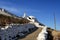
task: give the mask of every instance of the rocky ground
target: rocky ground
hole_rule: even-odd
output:
[[[18,39],[19,40],[37,40],[37,37],[41,30],[41,28],[38,28],[37,30],[30,34],[25,37],[26,38]]]
[[[52,29],[48,28],[48,36],[47,40],[60,40],[60,32],[58,31],[56,31]],[[23,38],[17,39],[20,40],[37,40],[37,37],[39,33],[40,33],[42,29],[40,28],[37,29],[37,30],[32,33],[28,35]]]

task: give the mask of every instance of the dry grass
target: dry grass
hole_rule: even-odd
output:
[[[60,32],[58,31],[53,30],[55,31],[52,32],[53,40],[60,40]]]
[[[50,28],[49,30],[48,28],[48,31],[51,37],[50,36],[49,40],[60,40],[60,31],[55,30]]]
[[[23,18],[19,19],[13,17],[2,15],[0,13],[0,26],[5,26],[7,24],[15,23],[24,24],[30,22],[28,20]]]

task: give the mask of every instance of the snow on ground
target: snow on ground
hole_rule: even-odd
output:
[[[39,25],[42,23],[39,23],[37,19],[33,16],[29,16],[28,18],[27,16],[27,20],[29,20],[32,25],[33,23],[36,27],[40,27],[43,28],[44,26]]]
[[[47,31],[47,27],[44,27],[40,33],[38,35],[37,40],[46,40],[47,38],[48,32]]]
[[[46,40],[47,38],[48,32],[47,31],[47,27],[45,26],[41,26],[40,24],[35,17],[31,16],[30,15],[27,19],[29,20],[31,24],[33,24],[37,27],[43,28],[42,29],[42,30],[38,35],[37,40]]]
[[[17,35],[22,36],[26,35],[25,34],[25,33],[29,33],[31,31],[28,29],[34,29],[35,27],[35,26],[31,24],[27,24],[21,25],[22,24],[18,25],[12,25],[6,26],[6,27],[2,29],[0,27],[0,39],[3,40],[15,40]]]
[[[46,40],[48,34],[47,29],[47,27],[43,25],[42,27],[35,17],[31,16],[30,16],[26,18],[30,21],[30,23],[35,25],[37,27],[44,28],[42,30],[38,35],[37,40]]]

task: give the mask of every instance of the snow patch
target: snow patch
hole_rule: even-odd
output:
[[[48,35],[47,28],[48,27],[44,27],[40,33],[39,34],[37,38],[37,40],[46,40],[47,38],[47,33]]]

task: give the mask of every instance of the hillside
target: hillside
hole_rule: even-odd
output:
[[[0,26],[6,26],[4,25],[13,23],[18,24],[22,24],[30,22],[26,19],[22,18],[20,19],[8,16],[0,14]]]
[[[5,9],[1,8],[0,9],[0,26],[6,26],[4,25],[13,23],[18,24],[22,24],[30,22],[26,19],[21,17],[19,17],[11,13]]]
[[[60,40],[60,31],[56,31],[53,29],[49,28],[47,29],[48,33],[48,37],[47,40]],[[39,27],[36,31],[28,35],[24,38],[18,39],[19,40],[37,40],[37,35],[38,37],[39,31],[40,33],[42,29],[40,28]]]
[[[60,40],[60,31],[55,30],[51,28],[47,27],[43,24],[38,21],[34,16],[28,16],[24,15],[24,17],[18,17],[13,15],[15,14],[12,14],[4,9],[0,9],[0,40],[37,40],[37,38],[42,31],[42,29],[45,33],[42,34],[46,35],[47,35],[47,38],[43,37],[47,40]],[[43,30],[44,28],[45,27],[48,29]],[[47,32],[49,34],[44,34]],[[8,14],[9,14],[9,15],[8,16]],[[10,15],[12,16],[9,16]],[[42,35],[42,36],[43,36],[44,35]]]

